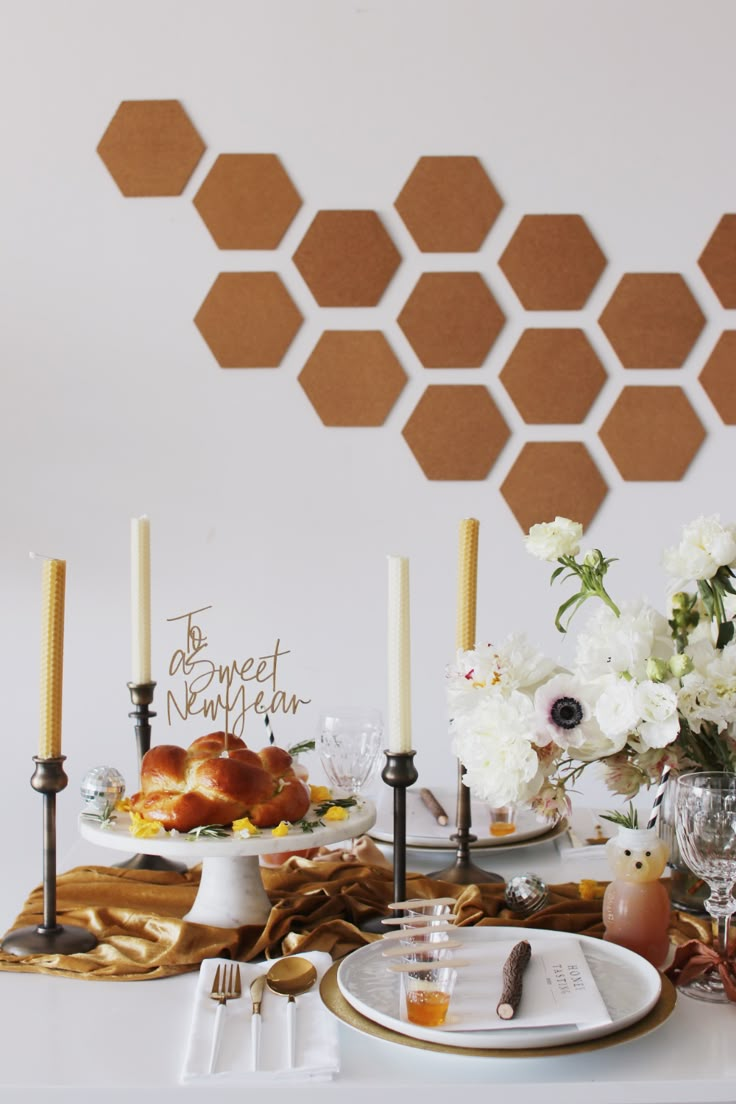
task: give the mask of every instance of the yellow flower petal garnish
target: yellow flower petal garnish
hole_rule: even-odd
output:
[[[318,786],[309,784],[311,801],[316,804],[326,801],[331,799],[331,792],[328,786]]]
[[[322,819],[326,821],[340,821],[348,818],[348,811],[344,808],[340,806],[332,806],[324,813]]]
[[[579,882],[578,889],[579,895],[582,900],[590,901],[600,899],[603,897],[605,890],[605,885],[601,885],[598,881],[591,879],[584,879]]]
[[[135,812],[131,812],[130,817],[130,832],[134,837],[141,838],[151,838],[157,835],[161,830],[161,824],[155,821],[147,820],[139,814]]]
[[[130,812],[131,807],[130,802],[130,798],[125,797],[120,799],[116,802],[115,807],[116,811],[121,812]]]
[[[287,835],[289,830],[289,824],[285,821],[281,821],[277,826],[273,828],[271,832],[272,836],[278,837],[282,837]]]
[[[250,836],[258,834],[259,830],[255,825],[254,826],[247,816],[237,820],[232,823],[232,828],[234,832],[239,832],[246,831]]]

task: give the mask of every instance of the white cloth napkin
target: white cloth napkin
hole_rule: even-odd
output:
[[[278,1081],[327,1081],[339,1070],[339,1051],[337,1023],[322,1002],[318,989],[322,976],[332,963],[331,956],[322,952],[310,952],[299,956],[313,962],[319,976],[314,988],[296,999],[296,1060],[294,1069],[286,1069],[287,1056],[286,997],[275,994],[266,988],[263,995],[259,1071],[251,1071],[251,1013],[250,984],[257,975],[267,971],[272,962],[241,963],[242,998],[226,1002],[217,1070],[211,1075],[207,1073],[217,1005],[210,995],[216,967],[230,961],[216,958],[205,960],[201,965],[195,993],[192,1020],[181,1077],[183,1083],[203,1082],[221,1084],[248,1085]]]

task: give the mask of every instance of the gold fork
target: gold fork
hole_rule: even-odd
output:
[[[216,1000],[218,1004],[215,1021],[208,1073],[214,1073],[218,1055],[225,1009],[228,1000],[241,998],[241,981],[239,964],[226,964],[217,966],[210,995],[211,999]]]

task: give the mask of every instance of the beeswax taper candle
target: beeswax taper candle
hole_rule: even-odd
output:
[[[411,719],[410,648],[409,562],[406,557],[388,556],[388,701],[389,723],[389,751],[403,753],[410,751],[412,744]]]
[[[476,631],[477,575],[478,541],[479,521],[472,517],[461,520],[459,536],[458,589],[456,636],[456,645],[458,649],[466,651],[474,648]]]
[[[131,530],[131,602],[132,624],[132,683],[137,685],[151,682],[151,639],[150,616],[150,523],[147,516],[132,519]]]
[[[44,559],[42,569],[42,633],[40,687],[40,724],[39,759],[58,758],[61,754],[61,729],[66,563],[57,559]]]

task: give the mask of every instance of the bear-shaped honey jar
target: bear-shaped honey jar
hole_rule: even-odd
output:
[[[638,953],[656,967],[663,966],[669,951],[670,900],[668,892],[660,880],[666,866],[669,850],[667,843],[659,838],[655,828],[631,828],[619,826],[617,834],[606,843],[606,853],[614,877],[606,888],[603,901],[604,938]]]

